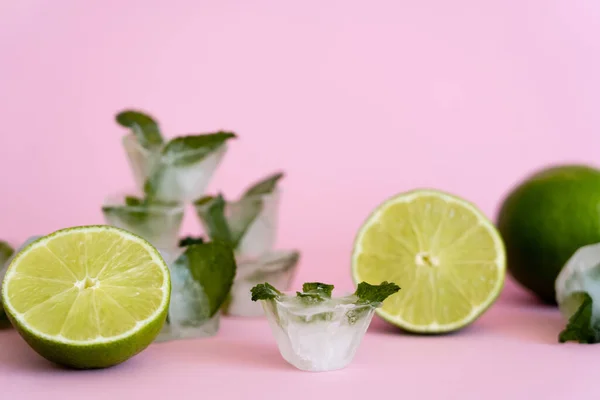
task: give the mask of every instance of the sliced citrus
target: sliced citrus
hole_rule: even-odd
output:
[[[2,301],[9,319],[32,348],[50,361],[76,368],[103,368],[123,362],[146,348],[157,336],[165,321],[170,297],[170,280],[168,268],[158,251],[142,238],[120,229],[107,226],[85,226],[61,230],[34,241],[17,254],[9,265],[2,287]]]
[[[457,330],[473,322],[495,301],[503,286],[506,266],[504,245],[492,223],[471,203],[449,194],[433,190],[417,190],[397,195],[380,205],[369,217],[358,232],[352,256],[352,270],[355,283],[363,281],[374,283],[385,281],[395,282],[404,289],[387,301],[377,312],[382,318],[406,330],[419,333],[441,333]]]

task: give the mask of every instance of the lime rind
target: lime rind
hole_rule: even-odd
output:
[[[454,204],[466,208],[476,216],[479,224],[485,228],[493,240],[496,252],[496,257],[493,261],[497,267],[497,274],[494,287],[484,301],[472,306],[471,312],[465,317],[458,321],[446,324],[432,323],[425,325],[417,325],[409,322],[400,316],[391,314],[382,308],[376,310],[377,315],[388,322],[410,332],[429,334],[450,332],[455,331],[471,324],[493,305],[503,289],[506,273],[506,257],[504,244],[499,233],[491,221],[472,203],[457,196],[434,189],[418,189],[401,193],[390,197],[376,208],[366,219],[355,238],[352,256],[352,278],[355,284],[368,279],[361,278],[356,268],[358,256],[363,252],[361,242],[366,231],[379,221],[380,217],[390,206],[400,203],[410,203],[419,197],[430,196],[441,199],[450,204]]]

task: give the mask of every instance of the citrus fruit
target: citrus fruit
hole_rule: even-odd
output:
[[[32,348],[46,359],[65,366],[84,369],[109,367],[125,361],[145,349],[157,336],[165,321],[170,295],[170,278],[167,266],[157,250],[145,240],[126,231],[108,226],[86,226],[63,229],[34,241],[17,254],[9,265],[2,287],[2,300],[7,316],[21,335]]]
[[[518,282],[545,302],[555,304],[555,281],[563,266],[576,250],[586,245],[600,242],[600,170],[581,165],[563,165],[542,169],[527,177],[514,188],[510,192],[503,201],[497,217],[497,225],[506,246],[509,273]]]
[[[377,314],[387,321],[408,331],[419,333],[442,333],[458,330],[476,320],[495,300],[503,287],[505,272],[505,254],[502,240],[491,222],[472,204],[450,194],[434,190],[422,189],[396,195],[377,207],[360,229],[356,238],[352,258],[352,272],[355,283],[363,281],[374,283],[389,281],[397,283],[404,289],[389,299],[377,310]]]

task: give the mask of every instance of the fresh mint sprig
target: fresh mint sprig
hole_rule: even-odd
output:
[[[584,344],[592,344],[600,342],[600,330],[592,323],[593,307],[593,300],[589,294],[585,292],[576,292],[572,295],[581,298],[581,304],[575,313],[570,317],[566,327],[559,335],[558,340],[561,344],[570,341],[575,341]]]
[[[116,122],[120,125],[131,129],[138,141],[144,148],[151,149],[161,146],[164,142],[158,123],[149,115],[140,111],[134,110],[125,110],[115,115]]]

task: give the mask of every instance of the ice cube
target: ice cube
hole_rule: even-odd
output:
[[[374,314],[375,308],[369,305],[362,305],[356,304],[356,297],[351,295],[340,298],[327,299],[319,303],[308,306],[303,302],[301,298],[291,295],[261,301],[270,326],[282,356],[286,361],[300,370],[309,371],[325,371],[341,369],[347,366],[353,359]]]
[[[574,295],[578,292],[587,292],[592,299],[592,325],[600,324],[600,243],[583,246],[577,250],[566,263],[559,274],[555,282],[556,299],[560,310],[564,317],[568,319],[576,312],[580,305],[580,300]]]
[[[289,250],[272,251],[256,258],[241,257],[237,256],[237,271],[233,286],[230,295],[230,299],[224,311],[229,315],[245,317],[256,317],[264,315],[262,307],[259,303],[253,302],[248,295],[251,288],[260,283],[267,282],[276,287],[280,287],[286,290],[290,285],[295,271],[297,267],[300,255],[297,251]]]
[[[233,234],[240,237],[235,253],[245,257],[257,257],[262,255],[272,249],[275,243],[277,230],[280,192],[277,190],[269,194],[249,196],[244,197],[235,202],[228,204],[225,211],[227,219]],[[245,210],[247,210],[249,204],[260,204],[260,210],[249,226],[243,227]],[[244,229],[243,233],[240,229]]]
[[[197,162],[185,163],[178,163],[161,153],[162,149],[150,150],[141,146],[134,135],[130,134],[124,137],[123,142],[134,177],[139,189],[144,190],[150,185],[155,198],[167,202],[185,202],[192,201],[202,196],[212,177],[227,150],[227,146],[225,143]]]
[[[129,231],[142,237],[158,248],[167,249],[171,249],[176,248],[179,238],[179,233],[183,219],[184,213],[184,207],[178,204],[171,205],[161,204],[139,205],[127,205],[125,201],[127,196],[123,195],[116,195],[108,198],[102,208],[103,213],[106,223]]]
[[[181,339],[206,337],[215,335],[219,330],[220,312],[210,316],[208,301],[204,289],[192,276],[188,267],[180,257],[186,249],[180,248],[172,251],[160,250],[161,254],[168,265],[171,273],[171,296],[167,321],[157,339],[160,342]]]

